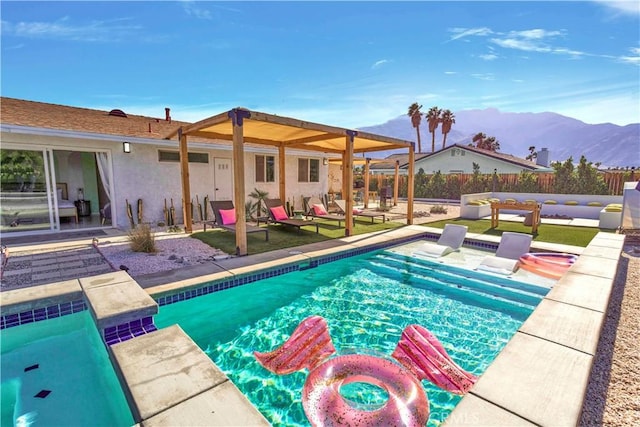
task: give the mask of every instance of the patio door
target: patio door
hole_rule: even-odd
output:
[[[4,233],[22,234],[35,231],[54,230],[57,226],[57,218],[54,214],[57,202],[50,175],[52,162],[50,150],[42,149],[13,149],[1,148],[0,153],[0,159],[2,166],[0,174],[0,207],[1,217],[0,230]]]
[[[4,144],[0,151],[0,211],[1,215],[0,230],[2,234],[9,233],[15,236],[96,228],[102,227],[101,214],[108,205],[112,195],[112,175],[109,154],[105,151],[85,151],[53,148],[49,147],[29,147],[17,145]],[[110,226],[110,222],[103,225]]]
[[[214,157],[214,183],[215,189],[214,200],[218,201],[223,200],[233,200],[233,177],[232,172],[231,159],[227,158],[222,158]]]

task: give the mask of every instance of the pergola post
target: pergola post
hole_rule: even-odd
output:
[[[414,182],[415,175],[414,168],[415,170],[415,165],[414,144],[411,144],[409,149],[408,170],[408,177],[407,200],[407,225],[412,225],[413,223]]]
[[[241,109],[234,109],[228,112],[233,124],[233,165],[234,187],[234,202],[236,217],[236,230],[235,234],[236,240],[236,255],[247,255],[246,219],[244,209],[245,201],[245,185],[244,150],[243,123],[243,119],[250,116],[249,112]]]
[[[285,146],[281,144],[278,148],[279,176],[279,196],[282,203],[284,204],[286,199],[286,169]]]
[[[185,233],[192,233],[191,201],[189,168],[188,157],[187,136],[182,134],[182,127],[178,131],[180,150],[180,161],[182,184],[182,191],[183,199],[182,204],[185,229]]]
[[[394,186],[394,201],[392,205],[397,206],[399,190],[399,160],[396,160],[395,165]]]
[[[357,134],[357,131],[353,131],[347,130],[346,132],[345,149],[343,162],[343,166],[346,171],[346,181],[345,186],[349,189],[353,189],[353,157],[354,139]],[[353,196],[352,191],[348,191],[345,199],[346,203],[345,222],[345,236],[351,236],[353,233]]]
[[[365,160],[364,171],[364,209],[368,208],[369,198],[369,180],[370,182],[369,172],[370,158],[366,158]]]

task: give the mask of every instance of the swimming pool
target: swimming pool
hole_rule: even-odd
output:
[[[108,357],[107,352],[89,312],[85,311],[50,319],[46,321],[30,323],[2,330],[1,381],[2,414],[0,420],[1,425],[29,426],[34,425],[97,426],[129,426],[134,424],[126,399]]]
[[[254,360],[253,351],[268,351],[282,344],[301,320],[312,315],[321,315],[327,320],[333,341],[338,350],[371,351],[388,355],[392,353],[405,326],[415,323],[425,326],[437,336],[453,359],[465,369],[477,375],[482,374],[549,289],[412,257],[394,250],[379,250],[308,269],[294,272],[161,307],[155,318],[156,326],[163,327],[177,323],[205,351],[273,425],[308,425],[301,403],[301,391],[307,373],[299,372],[279,377],[265,370]],[[431,411],[429,425],[439,425],[462,398],[439,389],[425,381],[423,385],[429,398]],[[377,397],[367,397],[368,390],[354,390],[360,401],[376,401]]]

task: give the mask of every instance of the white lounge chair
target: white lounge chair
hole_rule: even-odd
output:
[[[504,232],[502,236],[498,247],[495,256],[486,256],[476,269],[504,275],[508,275],[514,273],[519,267],[519,258],[524,254],[529,252],[532,240],[532,236],[528,234],[511,232]]]
[[[459,249],[462,245],[468,229],[467,226],[451,224],[446,224],[444,229],[440,237],[437,242],[426,242],[420,246],[413,254],[437,258],[448,254]]]

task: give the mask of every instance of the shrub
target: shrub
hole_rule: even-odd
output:
[[[445,214],[448,212],[446,207],[442,205],[435,205],[430,208],[430,213],[433,214]]]
[[[155,237],[152,231],[150,226],[147,224],[142,224],[129,232],[128,237],[130,244],[131,249],[135,252],[155,253],[157,250],[155,246]]]

